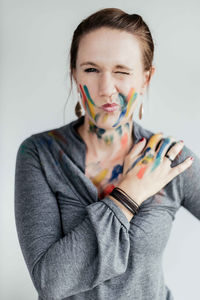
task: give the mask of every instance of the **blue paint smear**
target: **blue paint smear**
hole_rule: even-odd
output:
[[[146,153],[150,151],[151,149],[151,147],[148,147],[144,152],[131,166],[126,172],[125,174],[126,174],[140,161],[145,157]]]
[[[161,156],[163,151],[164,151],[165,146],[169,143],[170,143],[170,139],[169,138],[165,138],[162,144],[156,157],[156,158]]]
[[[119,174],[123,173],[123,166],[119,164],[115,166],[112,172],[111,178],[109,179],[109,183],[110,182],[118,178]]]
[[[126,113],[126,109],[124,109],[121,113],[117,121],[112,127],[116,127],[119,123],[122,118]]]

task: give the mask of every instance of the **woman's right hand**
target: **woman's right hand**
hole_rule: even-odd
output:
[[[192,163],[192,159],[189,157],[183,162],[172,168],[171,167],[171,162],[166,156],[166,152],[173,161],[182,149],[184,145],[183,141],[176,142],[174,145],[172,145],[175,141],[173,137],[168,137],[163,139],[163,133],[159,133],[151,136],[146,146],[146,138],[134,145],[133,149],[129,152],[124,161],[123,174],[122,179],[117,187],[119,187],[123,190],[139,205],[145,200],[149,197],[155,194],[159,191],[175,177],[186,170]],[[158,143],[159,146],[157,150]]]

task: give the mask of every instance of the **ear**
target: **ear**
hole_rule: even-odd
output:
[[[155,66],[152,66],[150,70],[149,71],[145,71],[144,74],[144,78],[143,85],[141,89],[141,93],[139,93],[143,95],[145,93],[146,89],[149,84],[151,79],[155,72]]]

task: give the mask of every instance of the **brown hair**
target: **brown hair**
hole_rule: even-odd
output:
[[[151,76],[151,70],[154,52],[154,45],[152,37],[149,29],[147,25],[143,20],[141,16],[137,14],[129,14],[117,8],[105,8],[94,13],[82,21],[78,26],[74,32],[71,45],[70,52],[70,71],[71,89],[72,87],[73,69],[77,68],[76,67],[76,63],[79,44],[82,37],[86,34],[94,30],[104,27],[126,31],[133,34],[138,40],[140,44],[142,53],[142,59],[144,71],[150,71],[149,80]]]

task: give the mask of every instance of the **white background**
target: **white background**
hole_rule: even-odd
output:
[[[186,145],[199,156],[200,150],[199,136],[200,120],[199,74],[200,66],[199,54],[200,50],[200,1],[172,0],[165,1],[157,0],[103,1],[87,0],[83,1],[53,0],[3,0],[1,4],[1,61],[0,74],[1,78],[0,99],[0,131],[1,135],[0,158],[0,182],[1,186],[0,227],[0,254],[1,260],[0,277],[0,299],[5,300],[37,300],[37,294],[29,276],[18,241],[14,217],[14,176],[16,153],[20,143],[27,137],[35,133],[55,128],[64,125],[63,113],[70,86],[69,75],[69,48],[73,32],[81,20],[98,9],[109,7],[118,7],[128,12],[141,14],[145,21],[149,26],[155,42],[155,59],[156,73],[152,80],[148,98],[145,102],[143,120],[138,122],[144,127],[157,132],[162,131],[167,135],[172,135],[177,139],[183,139]],[[164,254],[163,266],[166,283],[172,291],[175,300],[200,300],[199,282],[200,258],[200,224],[198,220],[182,207],[176,215],[171,235]],[[74,108],[77,100],[76,89],[69,100],[65,114],[65,124],[75,119]],[[134,119],[139,121],[135,112]]]

